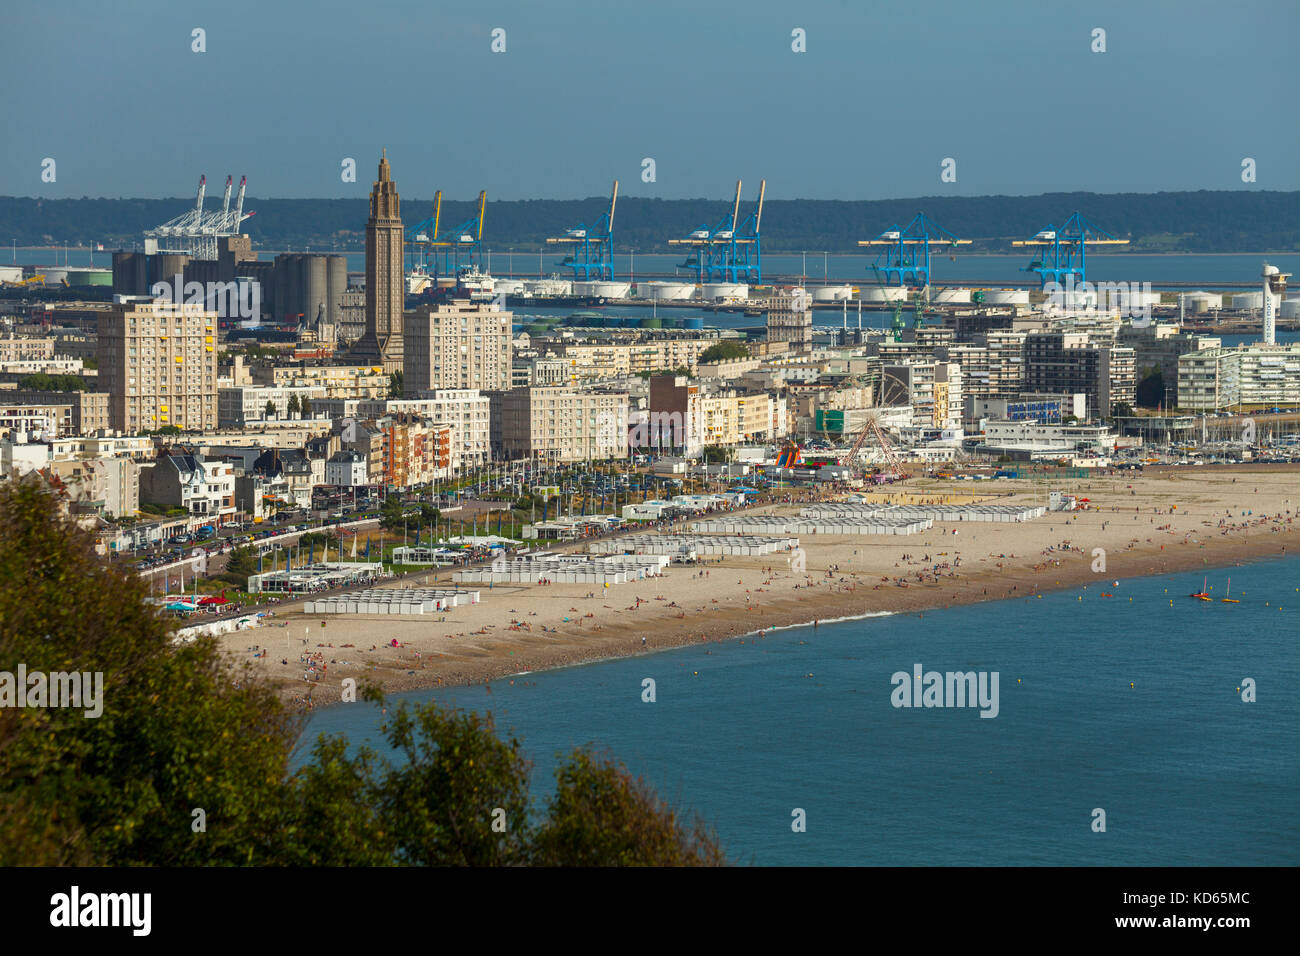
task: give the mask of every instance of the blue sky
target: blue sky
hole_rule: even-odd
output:
[[[385,146],[402,195],[471,198],[485,187],[491,199],[574,198],[604,194],[615,177],[626,196],[728,198],[737,177],[746,180],[746,200],[765,176],[770,198],[866,199],[942,195],[1300,188],[1295,64],[1300,5],[1296,0],[1059,2],[1052,0],[806,0],[802,2],[635,0],[359,0],[175,2],[135,0],[7,0],[0,43],[5,72],[5,132],[0,144],[0,196],[188,197],[202,172],[218,192],[226,174],[248,174],[251,197],[365,197]],[[357,160],[356,183],[342,182],[339,164],[348,156]],[[1257,161],[1257,182],[1240,180],[1245,156]],[[956,159],[956,182],[940,182],[943,159]],[[1091,52],[1093,28],[1106,30],[1106,53]],[[41,182],[41,163],[55,158],[57,181]],[[806,30],[806,53],[791,51],[793,29]],[[194,28],[206,30],[206,53],[191,51]],[[491,52],[494,28],[505,29],[505,53]],[[655,159],[656,182],[640,178],[645,157]]]

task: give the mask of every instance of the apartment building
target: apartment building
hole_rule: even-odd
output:
[[[451,473],[451,455],[452,429],[450,425],[434,422],[416,414],[398,414],[385,417],[374,421],[380,432],[384,483],[397,488],[405,488],[447,478]]]
[[[452,429],[450,454],[453,473],[462,473],[466,470],[486,464],[491,457],[490,400],[477,389],[434,389],[414,398],[363,401],[358,404],[354,414],[363,419],[373,419],[392,414],[418,414],[437,422],[450,425]]]
[[[108,420],[112,429],[130,434],[155,430],[168,425],[191,431],[207,430],[217,426],[216,379],[216,336],[217,314],[198,305],[178,304],[162,299],[118,303],[100,317],[98,338],[99,390],[108,394]]]
[[[653,338],[634,342],[565,343],[557,348],[558,357],[563,362],[568,381],[606,379],[686,368],[693,374],[697,371],[699,355],[717,342],[717,338]]]
[[[1178,407],[1190,410],[1238,409],[1246,410],[1300,405],[1300,343],[1269,345],[1256,343],[1230,347],[1207,348],[1183,354],[1178,360]]]
[[[783,343],[791,352],[810,351],[812,346],[812,298],[805,289],[799,288],[776,293],[768,300],[767,333],[767,343]]]
[[[11,333],[0,337],[0,366],[7,363],[36,361],[45,362],[55,357],[55,340],[51,337],[20,337]]]
[[[487,303],[471,303],[465,300],[456,300],[451,303],[417,309],[404,315],[403,381],[405,397],[417,397],[426,392],[438,389],[506,390],[512,388],[512,314]]]
[[[220,427],[242,427],[255,422],[280,421],[303,417],[323,417],[325,413],[316,407],[316,402],[326,399],[326,390],[322,385],[281,387],[265,386],[246,386],[224,387],[218,389],[218,421]],[[310,412],[308,416],[296,415],[291,416],[289,409],[290,403],[295,396],[298,400],[299,406],[306,399]],[[272,407],[271,414],[267,413],[268,405]]]
[[[954,362],[961,366],[963,391],[967,396],[988,397],[1014,395],[1024,387],[1024,349],[1026,333],[1000,330],[975,334],[973,343],[948,346],[936,349],[936,357],[942,360]]]
[[[497,457],[512,460],[525,458],[561,462],[626,457],[628,447],[629,394],[625,392],[596,392],[561,386],[537,386],[490,393],[492,446]]]
[[[1111,416],[1113,406],[1123,403],[1131,406],[1136,396],[1135,353],[1132,347],[1109,346],[1093,343],[1086,332],[1055,332],[1030,332],[1025,339],[1024,390],[1037,393],[1054,394],[1082,392],[1088,395],[1088,416],[1094,418]]]
[[[911,406],[913,410],[911,425],[942,429],[961,428],[964,408],[962,367],[954,362],[914,362],[906,364],[887,364],[882,367],[880,406]]]
[[[253,366],[249,371],[254,384],[278,388],[315,387],[323,390],[323,399],[366,399],[387,397],[390,389],[390,377],[381,366],[364,366],[348,365],[326,366],[301,365],[297,366]]]

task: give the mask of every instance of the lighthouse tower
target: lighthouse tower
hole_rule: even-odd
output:
[[[1291,273],[1283,273],[1276,267],[1265,263],[1261,276],[1263,280],[1263,343],[1269,345],[1276,345],[1276,319],[1280,303],[1286,288],[1286,280],[1290,277]]]

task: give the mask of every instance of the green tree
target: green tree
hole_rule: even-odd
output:
[[[725,463],[731,461],[734,456],[734,450],[726,447],[715,445],[706,445],[702,451],[703,461],[707,463]]]
[[[258,564],[257,553],[251,546],[243,546],[233,550],[228,557],[226,568],[222,575],[223,579],[237,586],[242,590],[246,590],[249,577],[258,572]]]
[[[276,407],[273,401],[268,400],[264,408],[264,417],[269,420],[275,418],[277,413],[276,411]]]
[[[397,370],[390,374],[388,398],[401,398],[403,394],[404,377],[402,370]]]
[[[440,510],[432,504],[425,502],[420,505],[420,522],[424,525],[436,525],[440,518]]]
[[[304,396],[301,401],[300,406],[300,411],[303,418],[306,419],[310,418],[312,413],[312,405],[310,399]]]
[[[293,393],[288,400],[287,405],[287,409],[288,417],[292,418],[300,413],[301,407],[299,397],[297,393]]]
[[[632,865],[674,866],[693,865],[722,865],[726,860],[717,839],[698,818],[688,824],[680,821],[676,812],[657,798],[644,780],[632,778],[623,766],[610,758],[602,759],[590,750],[578,750],[557,772],[557,792],[550,802],[547,819],[533,839],[532,863],[563,866]]]
[[[300,727],[267,687],[229,667],[213,640],[172,645],[169,623],[144,602],[148,590],[140,577],[95,555],[92,538],[59,513],[56,496],[36,480],[22,480],[0,489],[0,581],[22,581],[22,587],[0,587],[0,670],[13,672],[21,661],[31,673],[82,672],[102,674],[101,715],[87,719],[84,707],[0,708],[0,864],[49,865],[75,863],[106,866],[140,863],[175,865],[259,864],[273,861],[280,806],[287,799],[285,767]],[[204,810],[208,826],[201,837],[192,829],[195,808]]]
[[[749,348],[743,343],[735,340],[727,339],[709,347],[699,354],[698,363],[710,363],[732,359],[745,358],[749,356]]]
[[[395,497],[386,498],[380,508],[380,527],[392,534],[402,530],[406,521],[404,508],[399,498]]]
[[[380,727],[398,760],[390,762],[365,747],[352,751],[343,737],[318,737],[307,763],[292,774],[288,768],[302,731],[302,718],[288,712],[275,692],[247,668],[233,667],[212,638],[174,644],[170,622],[145,603],[146,586],[138,575],[95,554],[93,537],[61,512],[57,493],[36,476],[0,485],[0,580],[23,584],[0,589],[0,670],[13,674],[21,661],[29,673],[84,672],[103,675],[103,690],[76,707],[0,706],[0,865],[175,866],[220,865],[682,865],[723,862],[720,848],[701,824],[688,825],[619,765],[578,751],[560,767],[556,792],[546,813],[536,813],[529,803],[528,766],[518,741],[497,738],[491,718],[445,710],[435,703],[400,709]],[[248,559],[241,549],[231,555],[236,567]],[[383,698],[363,684],[364,697]]]
[[[1155,408],[1162,404],[1166,398],[1163,374],[1159,367],[1153,367],[1146,370],[1138,382],[1136,389],[1136,402],[1140,407]]]

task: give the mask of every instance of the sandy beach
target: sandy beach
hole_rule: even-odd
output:
[[[454,608],[443,616],[306,615],[303,601],[280,604],[266,626],[223,636],[223,647],[234,662],[249,661],[293,702],[317,706],[339,701],[343,679],[368,677],[391,691],[515,678],[522,673],[694,643],[725,640],[763,629],[883,612],[913,613],[978,601],[1031,598],[1039,592],[1086,586],[1110,590],[1115,580],[1178,571],[1212,569],[1296,552],[1296,510],[1300,505],[1300,468],[1264,466],[1151,468],[1143,473],[1037,483],[1015,480],[978,483],[912,479],[895,494],[875,497],[896,502],[993,500],[1000,504],[1046,504],[1048,490],[1059,490],[1089,498],[1088,509],[1019,523],[945,522],[914,536],[800,535],[805,569],[796,574],[786,552],[757,557],[709,557],[696,566],[671,565],[663,577],[593,590],[591,585],[480,586],[481,604]],[[451,584],[453,572],[445,569],[392,582],[391,588]],[[797,515],[799,505],[761,508]]]

